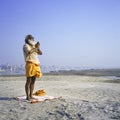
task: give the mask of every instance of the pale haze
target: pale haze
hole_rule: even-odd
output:
[[[43,51],[43,55],[39,57],[40,59],[41,65],[49,65],[72,66],[85,66],[89,67],[110,68],[120,68],[120,8],[120,0],[0,0],[0,60],[0,64],[4,64],[8,63],[13,64],[24,64],[23,49],[24,39],[27,34],[32,34],[36,41],[40,41],[41,45],[41,50]]]

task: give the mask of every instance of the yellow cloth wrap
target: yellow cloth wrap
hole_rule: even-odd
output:
[[[42,73],[40,67],[40,65],[39,64],[35,64],[31,62],[27,62],[26,65],[26,77],[30,77],[34,76],[38,78],[41,77],[42,77]]]

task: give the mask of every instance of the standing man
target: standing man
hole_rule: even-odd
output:
[[[38,58],[38,55],[42,55],[42,51],[38,48],[40,48],[40,44],[39,42],[35,43],[34,38],[32,35],[27,35],[25,38],[25,43],[23,47],[24,56],[26,64],[26,82],[25,86],[26,96],[27,96],[26,98],[27,100],[34,99],[32,96],[34,88],[34,84],[35,84],[36,77],[41,77],[42,75],[40,67],[40,62]]]

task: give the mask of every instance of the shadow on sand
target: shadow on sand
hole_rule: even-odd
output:
[[[4,97],[0,97],[0,101],[5,101],[16,100],[16,98]]]

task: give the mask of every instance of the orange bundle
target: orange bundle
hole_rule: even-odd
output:
[[[43,89],[44,90],[39,90],[34,93],[33,94],[33,95],[40,96],[45,96],[46,95],[46,91]]]

